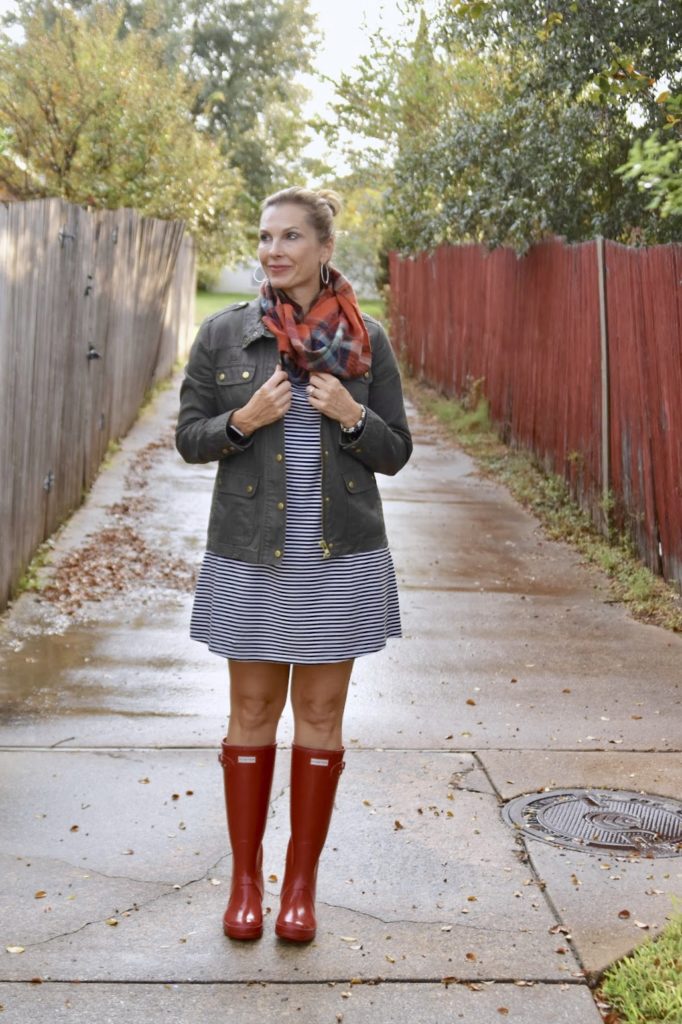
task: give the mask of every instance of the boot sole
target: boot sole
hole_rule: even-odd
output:
[[[315,929],[290,928],[285,925],[276,924],[275,928],[275,932],[278,937],[284,940],[292,942],[304,943],[312,941],[315,937],[316,933]]]
[[[223,924],[224,935],[231,939],[246,941],[253,941],[261,938],[263,933],[263,926],[246,928],[237,928]]]

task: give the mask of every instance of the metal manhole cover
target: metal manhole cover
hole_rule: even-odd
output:
[[[682,801],[632,792],[597,789],[566,789],[520,796],[508,802],[502,809],[502,814],[507,823],[533,837],[560,847],[591,853],[607,853],[612,856],[626,856],[669,857],[682,855]]]

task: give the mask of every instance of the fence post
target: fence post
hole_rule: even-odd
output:
[[[609,355],[606,298],[606,275],[604,237],[600,235],[596,237],[598,274],[599,301],[601,366],[601,456],[602,478],[602,528],[604,535],[608,536],[611,522],[610,509],[611,500],[610,491],[610,427],[609,404]]]

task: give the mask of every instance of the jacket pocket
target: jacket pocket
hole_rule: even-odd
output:
[[[217,483],[214,501],[212,520],[220,535],[236,546],[245,547],[250,545],[255,535],[259,520],[256,498],[259,488],[259,479],[257,475],[231,472]]]
[[[254,391],[254,382],[256,374],[256,362],[222,363],[214,368],[214,382],[219,403],[222,411],[243,407],[247,403]]]
[[[362,538],[368,540],[376,537],[378,546],[385,534],[382,505],[374,474],[358,463],[354,470],[343,473],[343,478],[347,499],[347,524],[345,530],[352,541]]]

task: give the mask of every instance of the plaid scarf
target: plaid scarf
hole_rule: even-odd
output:
[[[352,286],[339,271],[330,268],[330,282],[320,292],[308,313],[304,315],[301,307],[280,290],[275,290],[267,278],[261,285],[261,305],[263,323],[275,334],[283,365],[292,380],[306,381],[310,372],[328,372],[345,379],[361,376],[371,365],[371,350],[368,333],[360,312]]]

